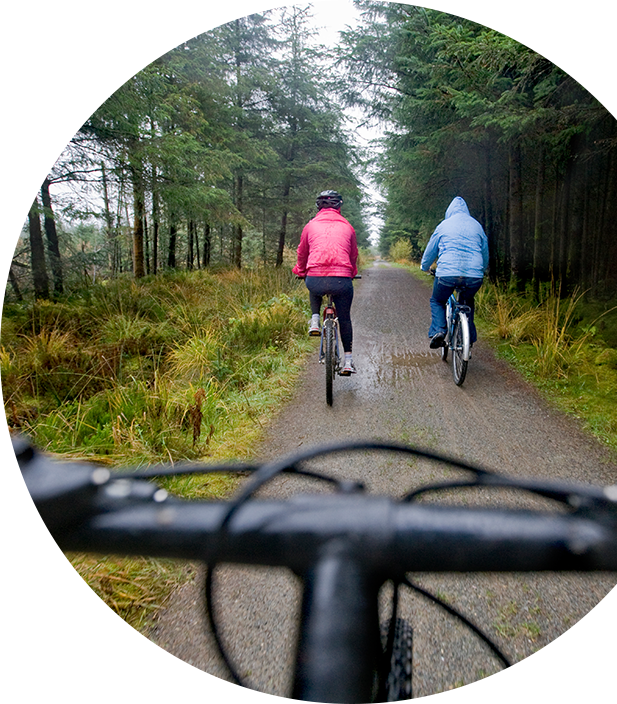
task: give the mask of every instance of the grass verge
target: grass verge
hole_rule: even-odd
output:
[[[0,367],[7,421],[11,430],[27,433],[36,445],[57,457],[102,462],[111,467],[185,461],[215,461],[250,458],[268,421],[291,393],[313,341],[306,338],[308,299],[304,285],[282,270],[171,273],[137,282],[128,278],[101,283],[60,301],[5,305],[3,310]],[[147,632],[170,592],[195,574],[193,566],[173,561],[70,554],[72,565],[102,599],[134,627]],[[233,492],[238,478],[216,474],[166,480],[165,488],[184,497],[223,498]]]
[[[614,395],[617,384],[617,349],[608,344],[603,334],[604,323],[611,324],[616,312],[612,305],[606,304],[603,311],[591,321],[586,313],[586,303],[581,292],[562,299],[557,293],[546,292],[537,302],[529,295],[507,293],[496,285],[487,283],[477,296],[477,308],[482,332],[492,343],[499,355],[513,365],[529,381],[540,390],[551,405],[579,420],[585,429],[613,450],[617,450],[617,408]]]
[[[556,291],[544,290],[538,301],[528,294],[519,294],[486,281],[476,296],[476,321],[481,337],[492,345],[498,356],[506,360],[540,391],[552,406],[578,419],[585,430],[613,450],[617,451],[617,405],[614,400],[617,386],[617,355],[616,342],[617,312],[614,302],[587,301],[580,291],[562,299]],[[429,285],[428,277],[415,264],[399,264]]]

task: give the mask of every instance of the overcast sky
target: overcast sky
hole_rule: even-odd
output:
[[[320,27],[321,40],[325,43],[332,44],[337,42],[338,38],[338,32],[344,29],[346,25],[353,25],[359,13],[351,0],[339,0],[335,1],[325,2],[321,1],[313,3],[313,12],[315,19],[315,24]]]
[[[340,31],[354,26],[360,15],[359,11],[354,7],[353,0],[312,0],[313,12],[315,27],[319,32],[319,41],[328,46],[334,46],[338,43]],[[378,126],[369,128],[364,127],[354,130],[359,146],[363,148],[367,146],[371,139],[377,139],[382,135]],[[370,213],[367,221],[373,243],[377,242],[379,230],[382,224],[381,218],[370,208]],[[383,199],[373,184],[363,177],[364,186],[374,204]],[[353,110],[346,113],[354,120],[362,120],[361,114],[354,115]]]

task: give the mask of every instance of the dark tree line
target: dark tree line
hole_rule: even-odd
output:
[[[14,293],[19,296],[18,273],[28,265],[37,298],[59,295],[64,289],[63,272],[71,226],[95,217],[101,237],[96,244],[73,237],[71,253],[85,273],[91,265],[111,276],[130,271],[137,278],[167,269],[208,267],[216,262],[237,267],[257,261],[282,266],[285,247],[296,247],[303,224],[315,213],[315,194],[331,187],[345,194],[346,214],[356,227],[360,243],[369,243],[362,212],[363,196],[359,178],[360,162],[346,130],[345,117],[337,100],[334,79],[325,80],[323,67],[331,61],[327,50],[314,41],[309,8],[291,7],[276,13],[257,14],[235,21],[190,40],[149,65],[116,91],[84,124],[53,167],[30,211],[28,223],[30,262],[19,248],[11,272]],[[43,245],[42,216],[47,246]]]
[[[346,32],[338,57],[350,77],[346,100],[389,124],[383,155],[375,169],[386,198],[381,246],[384,255],[396,239],[408,239],[418,256],[453,196],[462,195],[487,232],[491,253],[491,277],[512,282],[520,289],[533,282],[559,281],[564,292],[578,286],[611,296],[617,289],[617,124],[611,114],[567,74],[534,51],[494,31],[458,17],[418,7],[360,0],[364,20],[358,29]]]

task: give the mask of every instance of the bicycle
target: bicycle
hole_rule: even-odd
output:
[[[454,292],[448,300],[446,307],[446,317],[448,329],[441,352],[442,359],[447,362],[448,350],[452,350],[452,368],[454,380],[457,386],[462,385],[466,376],[470,355],[470,346],[469,317],[471,313],[470,307],[459,302]]]
[[[335,375],[340,373],[342,366],[341,358],[339,348],[339,332],[338,320],[335,307],[333,301],[332,295],[328,293],[328,298],[323,313],[323,320],[321,334],[319,357],[319,363],[325,364],[326,396],[327,405],[333,406],[333,384]]]
[[[303,579],[302,609],[292,696],[298,700],[330,702],[394,701],[413,697],[412,627],[398,615],[398,594],[404,586],[436,604],[470,628],[506,668],[511,661],[485,633],[449,604],[412,582],[407,572],[500,572],[617,570],[617,488],[505,477],[462,461],[395,442],[355,441],[313,448],[264,464],[157,466],[144,470],[113,471],[92,465],[52,462],[22,438],[13,438],[13,446],[25,483],[46,526],[62,550],[200,560],[208,566],[205,588],[206,611],[216,643],[235,683],[246,686],[222,644],[212,603],[213,575],[219,562],[287,567]],[[307,461],[339,453],[369,450],[410,455],[467,472],[471,477],[418,487],[399,500],[367,495],[362,484],[333,478],[306,468]],[[518,490],[553,501],[559,512],[419,503],[417,499],[439,491],[477,487]],[[217,472],[249,473],[250,477],[230,502],[177,499],[150,481],[154,478]],[[331,483],[335,493],[299,495],[286,500],[255,500],[254,493],[283,472]],[[385,627],[379,627],[378,593],[385,583],[392,584],[392,603]]]
[[[447,362],[449,350],[452,352],[452,369],[454,381],[457,386],[461,386],[465,380],[469,361],[471,357],[471,348],[469,322],[471,311],[471,307],[458,301],[459,291],[453,291],[446,304],[446,322],[447,328],[441,351],[441,359]],[[435,272],[431,268],[430,274],[435,277]]]
[[[326,396],[326,401],[328,406],[333,406],[333,385],[336,374],[348,376],[342,373],[343,363],[340,352],[339,337],[339,324],[332,294],[327,294],[327,298],[323,313],[322,329],[320,335],[319,363],[325,365]],[[362,275],[356,275],[354,279],[360,279]]]

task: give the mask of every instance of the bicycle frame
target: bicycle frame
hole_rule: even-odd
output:
[[[449,298],[446,304],[446,317],[447,331],[441,351],[442,360],[447,362],[448,350],[452,351],[452,373],[456,385],[461,386],[465,380],[470,353],[471,346],[470,342],[469,321],[471,314],[470,306],[459,303],[457,290]]]
[[[470,306],[458,302],[458,291],[451,294],[446,305],[446,311],[447,331],[444,344],[448,349],[453,350],[453,338],[454,328],[461,312],[463,312],[469,317],[471,310]],[[464,361],[468,361],[470,357],[470,346],[468,338],[463,349],[463,357]]]
[[[337,372],[340,368],[340,355],[339,346],[338,323],[338,319],[332,297],[330,293],[323,312],[323,321],[320,341],[319,362],[324,363],[325,354],[324,347],[324,324],[326,320],[332,320],[335,330],[335,350],[336,366]]]

